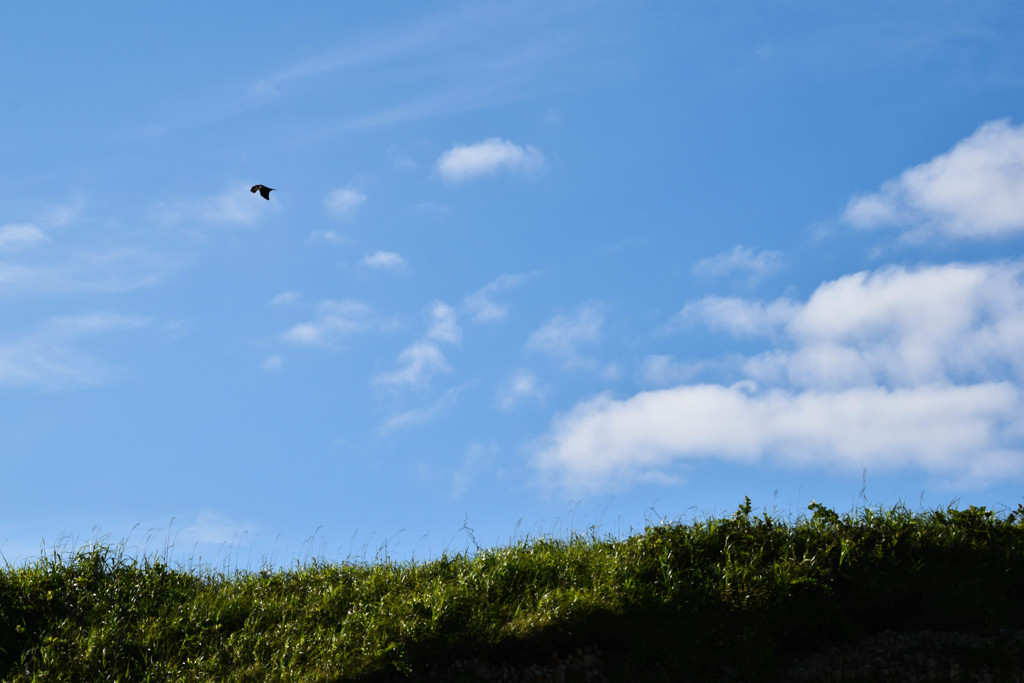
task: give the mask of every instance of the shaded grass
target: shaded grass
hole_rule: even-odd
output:
[[[116,548],[95,545],[0,570],[0,675],[4,680],[271,681],[343,681],[415,678],[461,658],[525,660],[594,643],[614,661],[658,662],[666,672],[688,672],[697,680],[719,677],[769,679],[788,655],[887,629],[915,628],[988,630],[1021,626],[1024,585],[1024,508],[1001,514],[975,507],[914,513],[905,508],[863,509],[842,515],[813,502],[808,515],[792,521],[753,512],[748,498],[731,517],[655,525],[623,540],[578,533],[564,539],[540,538],[424,562],[323,563],[315,560],[290,570],[221,572],[171,567],[157,559],[131,559]]]

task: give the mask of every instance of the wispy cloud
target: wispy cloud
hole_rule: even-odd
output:
[[[76,193],[68,202],[51,206],[40,214],[37,218],[39,222],[48,227],[59,228],[69,224],[79,219],[83,212],[85,207],[85,201],[82,195]]]
[[[456,146],[442,154],[437,162],[437,170],[444,180],[451,183],[457,183],[474,178],[494,174],[501,170],[507,170],[513,173],[529,175],[538,172],[544,165],[543,153],[531,146],[523,147],[506,140],[494,137],[475,144]]]
[[[509,311],[506,305],[496,302],[495,298],[499,293],[517,288],[535,275],[535,273],[521,273],[517,274],[503,274],[477,291],[466,296],[463,301],[463,307],[476,322],[490,322],[503,320]]]
[[[956,238],[1000,237],[1024,231],[1024,125],[1014,126],[1005,120],[988,122],[948,152],[902,173],[899,177],[885,182],[878,192],[857,196],[851,199],[844,213],[845,220],[856,227],[869,228],[884,225],[898,225],[910,230],[909,237],[913,240],[937,233]]]
[[[329,215],[337,218],[348,219],[352,218],[357,210],[366,202],[367,198],[363,192],[357,189],[349,187],[343,187],[332,191],[325,198],[324,203]]]
[[[450,369],[441,350],[436,344],[426,341],[418,341],[405,349],[398,355],[399,368],[393,371],[380,374],[374,377],[374,383],[381,386],[400,388],[424,386],[436,374]]]
[[[348,336],[370,330],[373,325],[373,311],[369,306],[356,300],[347,299],[338,301],[326,300],[316,304],[314,320],[294,325],[282,334],[282,340],[287,343],[302,346],[332,347]]]
[[[335,245],[342,244],[346,244],[351,241],[343,235],[333,230],[317,230],[311,232],[309,235],[309,239],[314,242],[322,242]]]
[[[452,307],[442,301],[436,300],[430,306],[426,332],[421,339],[406,347],[398,356],[399,367],[395,370],[376,375],[372,380],[374,385],[396,389],[415,388],[427,386],[434,376],[451,370],[439,343],[457,344],[461,341],[462,329],[458,326],[456,312]]]
[[[462,332],[459,326],[455,309],[441,301],[435,301],[431,307],[431,322],[427,333],[427,337],[434,340],[458,344],[461,340]]]
[[[88,247],[84,248],[63,248],[34,254],[32,259],[0,261],[0,284],[5,295],[27,294],[31,295],[94,292],[122,292],[150,286],[159,282],[184,266],[183,261],[178,258],[136,247],[114,247],[104,248]]]
[[[31,223],[12,223],[0,226],[0,251],[20,249],[26,247],[48,240],[44,232]]]
[[[603,307],[597,304],[589,304],[579,308],[574,314],[555,316],[531,334],[527,342],[527,349],[544,353],[560,360],[566,368],[592,367],[596,364],[593,359],[583,356],[580,352],[581,347],[593,344],[601,338],[604,319]]]
[[[398,269],[406,266],[406,260],[399,254],[395,252],[385,251],[380,250],[368,255],[364,256],[361,263],[367,267],[381,269]]]
[[[402,428],[429,423],[445,413],[455,404],[460,393],[465,389],[467,385],[461,385],[447,389],[436,401],[429,405],[420,407],[394,414],[383,423],[378,430],[380,434],[387,434]]]
[[[277,307],[287,306],[296,302],[301,298],[301,294],[299,292],[292,290],[288,290],[280,293],[271,298],[269,302],[268,302],[270,306]]]
[[[206,224],[230,226],[251,227],[268,214],[278,210],[279,202],[267,202],[250,192],[249,184],[233,183],[219,193],[192,199],[183,199],[160,203],[154,208],[152,215],[158,221],[165,224],[178,224],[195,221]]]
[[[542,403],[547,392],[546,388],[542,386],[536,375],[525,369],[515,371],[502,388],[497,393],[497,403],[502,410],[509,410],[527,400]]]
[[[725,297],[710,296],[689,303],[674,317],[670,327],[678,328],[697,322],[707,325],[716,331],[723,331],[736,336],[770,336],[784,323],[792,317],[795,304],[787,299],[780,299],[769,302],[751,301],[738,297]]]
[[[531,3],[497,5],[468,5],[420,15],[412,21],[391,23],[386,29],[346,35],[337,45],[285,65],[259,77],[231,96],[234,101],[218,103],[216,110],[198,118],[203,121],[221,118],[308,90],[316,82],[337,82],[350,89],[365,83],[375,85],[364,90],[384,95],[350,98],[349,107],[341,111],[339,129],[348,130],[406,122],[512,102],[536,93],[541,75],[548,79],[561,77],[578,70],[579,61],[574,56],[594,49],[596,33],[559,30],[577,20],[578,9]],[[509,40],[513,27],[532,36],[526,43]],[[454,59],[460,63],[459,69],[448,68]],[[466,53],[484,57],[467,60]]]
[[[115,366],[83,350],[80,345],[82,338],[113,334],[141,328],[151,323],[151,319],[102,312],[49,318],[30,331],[18,337],[0,342],[0,387],[9,389],[26,388],[47,391],[67,391],[101,385],[117,379],[119,373]]]
[[[646,384],[661,387],[674,385],[687,381],[691,381],[702,371],[702,364],[682,361],[677,360],[670,355],[662,354],[655,354],[646,357],[642,362],[641,373],[641,379]]]
[[[719,277],[737,274],[745,276],[751,285],[755,284],[779,271],[785,263],[782,254],[776,251],[758,251],[738,244],[732,249],[698,261],[693,268],[693,273],[698,276],[709,277]]]

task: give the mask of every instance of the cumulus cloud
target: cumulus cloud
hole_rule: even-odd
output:
[[[543,167],[544,159],[541,151],[531,146],[523,147],[506,140],[495,137],[473,144],[456,146],[442,154],[437,162],[437,171],[446,182],[457,183],[477,177],[494,174],[502,169],[521,174],[529,174],[537,171]]]
[[[383,251],[377,251],[364,257],[361,262],[367,267],[385,269],[395,269],[400,268],[406,265],[405,259],[399,254],[395,252]]]
[[[788,462],[879,469],[913,466],[986,483],[1024,470],[1024,453],[1019,448],[1020,435],[1015,423],[1023,406],[1020,389],[1009,382],[989,382],[966,386],[932,385],[892,390],[879,387],[855,387],[835,392],[775,390],[750,396],[741,386],[693,385],[640,393],[623,401],[604,396],[582,403],[556,421],[540,446],[536,461],[541,470],[571,487],[602,488],[619,481],[662,475],[680,461],[711,457],[735,461],[755,462],[770,453]]]
[[[1018,378],[1024,377],[1024,290],[1021,264],[952,264],[911,269],[894,267],[849,275],[821,285],[803,305],[789,305],[790,317],[783,326],[788,345],[750,359],[746,369],[755,379],[782,380],[803,387],[837,387],[853,384],[882,384],[896,386],[913,386],[933,382],[966,382],[992,377],[1009,370]]]
[[[693,268],[693,274],[705,277],[720,277],[735,274],[744,275],[751,284],[755,284],[780,270],[784,262],[782,254],[776,251],[756,251],[751,248],[738,245],[732,249],[698,261]]]
[[[898,177],[885,182],[877,192],[857,196],[850,200],[844,212],[845,220],[858,228],[871,228],[882,225],[897,225],[910,229],[912,239],[936,233],[958,238],[1000,237],[1024,231],[1024,126],[1014,126],[1005,120],[985,123],[973,134],[942,155],[905,171]]]
[[[347,187],[343,187],[332,191],[325,198],[324,203],[329,215],[338,218],[348,219],[354,216],[355,212],[365,203],[367,198],[365,194],[357,189]]]
[[[282,334],[282,340],[288,343],[301,346],[312,346],[329,347],[336,344],[348,336],[369,330],[372,326],[372,309],[364,303],[354,300],[327,300],[318,303],[315,310],[316,315],[313,320],[294,325]]]
[[[538,449],[537,465],[564,481],[598,488],[631,477],[664,475],[681,462],[700,457],[753,460],[768,457],[809,464],[811,456],[824,466],[859,468],[917,467],[964,481],[983,483],[1024,472],[1024,426],[1021,384],[1024,379],[1024,265],[1017,263],[982,263],[905,268],[892,266],[848,275],[821,285],[805,302],[782,299],[767,302],[710,298],[686,305],[682,316],[738,337],[763,337],[769,346],[764,352],[729,358],[739,382],[733,385],[687,384],[619,399],[606,395],[582,403],[555,421]],[[654,360],[654,371],[672,372],[675,362],[665,356]]]

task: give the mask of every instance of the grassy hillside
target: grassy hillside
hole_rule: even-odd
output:
[[[975,507],[913,513],[904,508],[862,509],[842,516],[816,503],[802,519],[786,520],[752,513],[749,499],[730,517],[683,524],[662,524],[624,540],[578,535],[565,539],[528,539],[513,545],[416,563],[328,564],[315,561],[291,570],[224,573],[170,567],[156,559],[133,560],[110,548],[91,547],[0,570],[0,676],[3,680],[300,681],[384,680],[423,677],[461,658],[512,660],[549,657],[586,644],[600,648],[611,662],[658,662],[663,670],[689,672],[695,677],[771,678],[786,656],[886,629],[993,629],[1024,624],[1024,508],[1001,514]]]

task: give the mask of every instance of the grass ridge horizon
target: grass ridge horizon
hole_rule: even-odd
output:
[[[914,513],[901,504],[886,508],[863,506],[842,514],[813,501],[805,514],[786,519],[754,509],[748,496],[732,515],[683,522],[663,520],[623,539],[571,531],[564,537],[523,538],[503,546],[479,547],[425,561],[377,558],[373,561],[329,563],[315,557],[292,568],[221,571],[208,566],[171,566],[161,557],[126,557],[123,547],[98,544],[52,552],[31,562],[0,568],[0,678],[5,681],[68,680],[231,680],[356,681],[418,679],[461,658],[526,660],[593,644],[618,659],[655,662],[669,670],[714,677],[726,670],[749,680],[769,680],[789,656],[885,630],[918,628],[990,631],[1024,625],[1016,609],[1024,595],[1024,506],[1002,511],[954,505]]]

